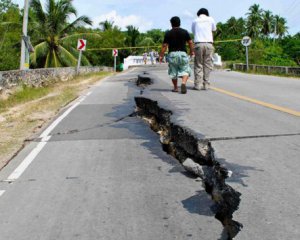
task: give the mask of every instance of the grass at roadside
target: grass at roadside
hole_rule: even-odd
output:
[[[8,163],[8,162],[23,145],[25,140],[30,138],[49,122],[57,114],[59,110],[75,99],[84,91],[101,79],[111,74],[107,72],[100,72],[102,73],[84,75],[65,82],[58,82],[50,86],[40,88],[20,87],[15,89],[10,96],[0,100],[0,169]]]

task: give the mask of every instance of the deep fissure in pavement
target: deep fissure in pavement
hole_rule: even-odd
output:
[[[229,171],[216,161],[213,149],[209,140],[199,140],[192,131],[184,127],[178,125],[171,122],[171,118],[172,112],[163,108],[159,107],[158,102],[144,97],[135,97],[138,115],[147,121],[150,125],[151,129],[160,135],[160,141],[162,144],[164,150],[178,160],[186,170],[201,178],[205,189],[215,203],[216,205],[216,211],[215,218],[221,222],[226,232],[229,239],[233,239],[243,227],[241,223],[233,220],[233,213],[239,208],[241,194],[235,190],[225,182],[226,177],[228,179]]]

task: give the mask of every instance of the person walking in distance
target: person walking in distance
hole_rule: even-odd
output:
[[[209,16],[208,10],[202,7],[197,13],[197,18],[193,21],[192,26],[192,31],[194,35],[195,52],[194,73],[194,89],[197,90],[204,89],[202,90],[207,90],[210,83],[209,78],[211,72],[213,68],[213,62],[212,57],[214,52],[213,39],[213,31],[216,31],[216,24],[213,18]],[[202,83],[202,88],[199,87]]]
[[[172,28],[169,32],[168,30],[165,35],[159,60],[161,62],[164,57],[164,54],[168,48],[169,52],[168,59],[169,63],[169,67],[168,71],[170,78],[171,76],[172,82],[174,87],[172,91],[174,92],[178,92],[178,88],[177,81],[178,83],[178,78],[182,78],[181,93],[184,94],[187,92],[186,85],[187,80],[191,73],[191,70],[189,64],[189,58],[187,54],[186,43],[188,43],[190,50],[190,55],[192,56],[194,55],[193,44],[192,40],[187,30],[180,28],[180,17],[175,16],[170,19]]]

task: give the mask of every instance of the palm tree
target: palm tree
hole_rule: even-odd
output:
[[[275,36],[278,36],[279,38],[283,37],[287,32],[288,34],[288,28],[286,24],[287,24],[287,23],[286,19],[279,16],[280,15],[275,15],[274,18],[274,32]]]
[[[113,29],[114,21],[105,20],[105,21],[99,23],[99,24],[101,27],[102,31],[106,31],[111,30]]]
[[[127,33],[126,44],[131,47],[135,47],[137,43],[137,40],[140,34],[138,28],[135,27],[131,25],[130,25],[126,27],[127,29]]]
[[[263,10],[260,8],[259,4],[254,4],[249,8],[249,12],[247,14],[248,16],[246,25],[248,34],[251,37],[258,37],[261,31],[262,25],[262,14]]]
[[[77,12],[72,4],[72,0],[46,0],[45,12],[42,6],[40,0],[31,0],[32,18],[32,28],[34,32],[39,39],[35,47],[35,52],[31,54],[30,59],[31,57],[32,64],[38,67],[43,67],[47,68],[51,67],[72,66],[76,66],[78,52],[74,46],[70,46],[70,41],[74,42],[74,38],[80,37],[79,35],[71,34],[75,27],[81,26],[85,24],[91,25],[92,23],[88,17],[84,16],[79,17],[69,24],[67,21],[72,14],[76,16]],[[90,63],[84,56],[82,60],[85,65]]]
[[[226,24],[220,23],[222,22],[218,22],[217,25],[217,31],[214,32],[214,37],[216,40],[219,39],[223,39],[224,36],[226,36]]]
[[[243,35],[243,34],[245,30],[245,22],[243,18],[236,19],[235,17],[231,17],[226,23],[227,29],[229,35]]]
[[[262,15],[262,34],[268,37],[273,31],[273,26],[274,18],[271,11],[264,11]]]

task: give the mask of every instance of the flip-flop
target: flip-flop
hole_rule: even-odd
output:
[[[181,84],[181,92],[182,94],[186,94],[187,92],[186,85],[185,84]]]
[[[178,89],[174,90],[176,89],[172,89],[172,92],[178,92]]]

